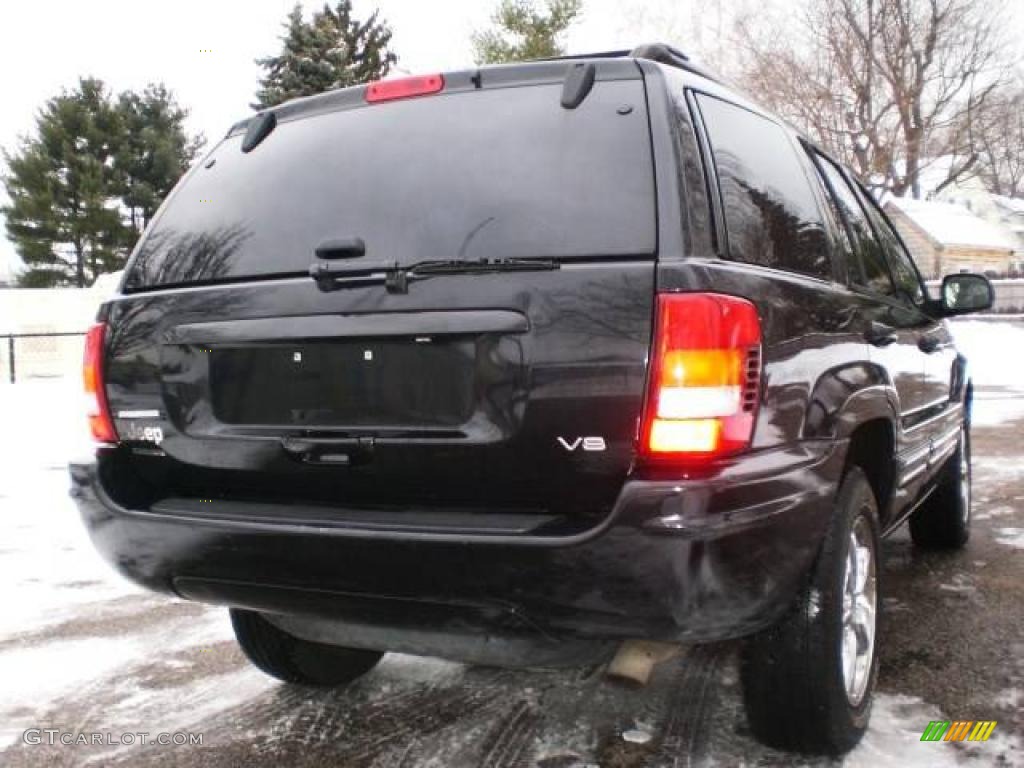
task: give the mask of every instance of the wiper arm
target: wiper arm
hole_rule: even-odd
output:
[[[373,281],[382,279],[394,265],[380,264],[367,265],[354,267],[348,266],[340,267],[324,263],[313,263],[308,270],[309,275],[316,283],[318,288],[324,292],[330,292],[340,287],[339,281],[354,282]]]
[[[330,291],[338,287],[338,280],[350,279],[359,283],[361,278],[377,280],[382,278],[389,293],[407,293],[409,281],[440,275],[453,274],[477,274],[512,271],[539,271],[560,269],[560,262],[550,259],[501,258],[493,259],[483,258],[475,260],[426,260],[405,266],[396,263],[368,265],[356,267],[336,267],[320,263],[311,266],[309,272],[321,290]]]

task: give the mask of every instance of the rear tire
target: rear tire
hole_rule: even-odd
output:
[[[381,652],[347,648],[311,642],[293,636],[276,627],[257,612],[232,608],[229,613],[237,641],[250,661],[263,672],[287,683],[324,687],[331,687],[350,682],[372,669],[383,656]]]
[[[853,748],[866,731],[877,674],[878,555],[879,539],[876,498],[863,472],[856,466],[849,468],[838,492],[832,523],[806,585],[788,614],[776,625],[748,639],[741,655],[741,676],[746,713],[752,731],[759,740],[772,747],[810,754],[840,755]]]
[[[957,449],[940,472],[938,485],[931,495],[910,517],[910,532],[914,544],[922,548],[933,549],[960,549],[969,541],[971,516],[971,465],[969,425],[965,422],[962,426]]]

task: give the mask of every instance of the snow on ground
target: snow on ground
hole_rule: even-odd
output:
[[[843,762],[844,768],[877,768],[881,766],[898,766],[902,768],[940,768],[962,764],[962,758],[957,750],[951,750],[949,744],[919,742],[924,728],[932,720],[945,720],[940,711],[915,697],[898,694],[877,694],[873,703],[870,728],[861,743]]]
[[[0,421],[6,433],[0,441],[0,467],[3,473],[0,492],[0,580],[17,588],[9,590],[0,616],[0,637],[68,618],[81,604],[142,593],[117,575],[97,556],[79,519],[78,511],[68,496],[67,462],[76,456],[86,455],[90,448],[84,420],[84,399],[77,381],[66,379],[32,380],[14,385],[0,385]]]
[[[973,423],[979,426],[992,426],[1024,416],[1024,323],[975,320],[955,320],[949,324],[960,352],[967,357],[969,373],[975,387]]]
[[[1014,688],[1010,688],[1001,692],[994,700],[997,705],[1009,708],[1020,709],[1024,704],[1024,696],[1019,689]]]
[[[16,645],[0,654],[0,678],[3,682],[3,692],[0,696],[0,749],[25,729],[38,725],[40,715],[49,711],[64,697],[99,679],[117,679],[117,672],[152,663],[167,664],[166,659],[190,650],[206,647],[232,639],[226,612],[204,608],[198,616],[168,620],[138,631],[53,642],[28,647]],[[188,707],[176,707],[167,718],[166,704],[167,690],[162,690],[154,707],[143,708],[145,695],[130,685],[118,693],[123,701],[132,701],[132,724],[147,731],[159,723],[177,728],[198,722],[198,714],[214,706],[219,710],[243,702],[256,685],[258,690],[265,690],[270,683],[254,669],[245,668],[228,676],[230,684],[218,678],[182,690],[179,700],[194,700]],[[122,732],[128,731],[123,715],[130,710],[114,707],[107,723],[117,723]],[[197,707],[194,699],[199,699],[206,707]]]
[[[1008,387],[1024,391],[1024,323],[957,319],[949,323],[959,351],[968,358],[971,376],[977,386]]]
[[[1024,528],[1011,528],[1002,528],[996,529],[996,540],[1000,543],[1020,549],[1024,549]]]
[[[38,717],[64,696],[97,679],[112,675],[116,670],[153,659],[156,648],[162,656],[231,639],[231,631],[224,612],[203,608],[196,616],[141,624],[138,629],[101,637],[92,624],[123,622],[134,629],[139,612],[154,611],[169,600],[153,596],[119,576],[94,550],[68,491],[67,462],[90,451],[79,381],[71,379],[42,379],[0,386],[0,422],[5,428],[0,444],[0,579],[4,586],[4,607],[0,617],[0,750],[38,722]],[[35,637],[55,627],[60,642],[33,643]],[[223,688],[209,692],[211,702],[223,697]],[[255,671],[245,673],[265,685]],[[226,705],[237,700],[229,696]]]
[[[999,517],[1011,516],[1015,514],[1016,510],[1011,505],[1003,505],[990,507],[985,512],[978,512],[974,514],[974,520],[986,520]],[[1020,499],[1015,500],[1020,502]]]

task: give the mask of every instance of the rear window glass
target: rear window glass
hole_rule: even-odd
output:
[[[249,154],[241,153],[241,135],[228,138],[212,153],[213,165],[205,164],[185,179],[138,248],[128,274],[128,290],[161,285],[305,272],[315,260],[315,247],[328,240],[360,238],[367,244],[362,262],[408,264],[427,259],[531,258],[578,258],[653,254],[656,246],[653,170],[643,88],[642,80],[600,81],[578,109],[560,107],[561,83],[455,93],[359,107],[283,122]]]

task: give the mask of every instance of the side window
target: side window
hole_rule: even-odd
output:
[[[899,241],[894,241],[893,246],[889,252],[891,259],[891,266],[892,276],[898,290],[916,305],[923,305],[925,298],[924,291],[917,272],[909,256]]]
[[[718,177],[724,212],[729,256],[736,260],[804,273],[827,279],[832,278],[828,239],[815,196],[792,143],[780,125],[740,107],[703,94],[696,97],[705,124]]]
[[[846,224],[846,216],[822,168],[823,161],[813,149],[805,148],[812,159],[811,165],[814,169],[821,193],[827,204],[829,218],[839,238],[839,246],[845,257],[845,265],[851,281],[855,278],[860,279],[860,266],[859,261],[855,261],[855,249],[852,238],[853,234]]]
[[[866,207],[886,252],[894,284],[900,295],[918,305],[922,304],[925,298],[918,271],[891,223],[878,206],[874,199],[866,189],[858,187],[862,197],[867,201]]]
[[[820,154],[815,153],[816,162],[832,191],[835,201],[846,224],[853,244],[854,252],[848,261],[850,282],[882,295],[893,295],[894,290],[881,245],[875,236],[870,222],[855,191],[835,164]]]

